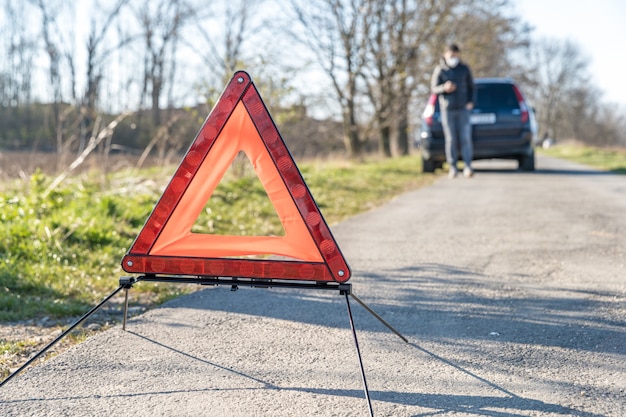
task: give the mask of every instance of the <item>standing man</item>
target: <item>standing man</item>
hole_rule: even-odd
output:
[[[444,133],[446,158],[450,167],[449,178],[455,178],[458,172],[457,166],[459,146],[465,166],[463,172],[464,176],[468,178],[474,174],[471,165],[473,153],[470,118],[470,113],[473,108],[473,101],[474,87],[472,75],[468,66],[460,61],[460,49],[455,43],[446,47],[441,63],[434,70],[431,81],[431,92],[438,95]]]

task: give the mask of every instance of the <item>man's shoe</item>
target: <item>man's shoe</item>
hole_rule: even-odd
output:
[[[463,171],[463,174],[465,178],[470,178],[473,176],[474,172],[472,168],[466,166]]]
[[[457,175],[458,174],[458,170],[457,169],[453,167],[454,168],[450,168],[448,175],[448,176],[450,179],[454,179]]]

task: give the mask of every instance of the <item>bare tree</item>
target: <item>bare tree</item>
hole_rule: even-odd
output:
[[[9,139],[13,144],[26,141],[27,137],[25,130],[18,125],[23,118],[27,124],[31,117],[30,113],[32,96],[33,63],[36,52],[36,41],[33,35],[28,32],[25,18],[28,12],[28,5],[23,3],[16,3],[9,0],[5,0],[4,5],[5,21],[2,26],[5,57],[1,60],[0,75],[0,115],[2,126],[3,139]],[[0,143],[6,141],[0,139]]]
[[[100,97],[100,87],[103,77],[103,64],[111,55],[115,51],[125,44],[129,42],[131,38],[124,38],[120,39],[116,42],[110,42],[109,33],[115,26],[115,22],[123,8],[128,2],[128,0],[117,0],[109,11],[98,10],[98,13],[102,13],[102,16],[94,13],[91,17],[89,33],[86,44],[87,59],[86,60],[86,83],[85,90],[82,100],[82,109],[83,119],[81,124],[83,132],[90,132],[98,115],[97,104]],[[81,137],[81,143],[79,147],[79,153],[83,150],[90,134],[83,134]]]
[[[113,42],[109,35],[115,21],[128,0],[116,0],[108,11],[103,9],[97,1],[91,9],[89,32],[84,44],[86,54],[84,91],[79,93],[76,36],[73,26],[61,25],[62,19],[75,17],[75,4],[60,1],[42,0],[29,0],[40,12],[42,23],[42,36],[45,50],[49,60],[49,81],[52,92],[53,127],[55,133],[58,158],[57,163],[59,169],[64,168],[66,155],[72,149],[82,153],[93,130],[97,128],[95,124],[99,112],[97,106],[100,95],[99,89],[103,78],[104,64],[112,52],[128,41],[123,39],[121,43]]]
[[[412,99],[426,80],[420,76],[426,72],[426,65],[430,62],[427,57],[433,55],[433,50],[444,35],[446,27],[445,23],[451,20],[455,9],[462,0],[430,0],[422,2],[410,2],[400,0],[398,10],[399,20],[398,25],[400,29],[396,38],[397,47],[397,74],[394,80],[397,98],[394,111],[397,148],[399,154],[406,155],[410,152],[409,128],[411,116],[410,105]]]
[[[587,72],[589,60],[583,56],[578,46],[571,41],[543,38],[536,42],[529,52],[526,62],[528,91],[532,101],[537,110],[537,118],[539,123],[541,136],[549,135],[553,138],[559,137],[564,126],[564,118],[568,108],[571,95],[577,90],[580,98],[580,91],[588,85],[589,77]]]
[[[390,30],[398,24],[400,19],[397,13],[396,2],[390,5],[385,0],[373,0],[371,4],[371,10],[372,22],[370,28],[371,39],[368,45],[368,53],[369,65],[364,66],[362,73],[365,79],[366,93],[374,108],[375,120],[379,132],[378,147],[380,154],[387,157],[392,157],[391,140],[394,100],[396,96],[393,81],[398,69],[395,62],[398,55],[398,44],[394,39],[397,32]]]
[[[161,125],[161,100],[168,81],[173,79],[176,67],[175,54],[181,31],[193,13],[193,9],[183,0],[146,0],[135,8],[135,13],[141,25],[142,37],[144,44],[144,70],[142,94],[142,106],[145,105],[145,98],[150,95],[150,108],[152,112],[152,123],[156,126]]]
[[[273,117],[284,118],[289,113],[284,107],[289,105],[289,99],[293,103],[295,76],[298,65],[286,62],[293,56],[288,54],[293,45],[283,43],[284,37],[275,36],[283,31],[282,21],[272,14],[263,13],[267,0],[234,0],[226,2],[216,2],[198,7],[194,21],[182,41],[198,56],[203,68],[210,69],[201,73],[201,78],[197,80],[196,91],[206,99],[208,107],[212,107],[225,86],[236,70],[252,68],[252,77]],[[225,28],[219,32],[214,28]],[[302,106],[296,106],[300,111]]]
[[[263,1],[247,0],[233,0],[226,2],[216,2],[209,4],[201,3],[196,6],[192,25],[181,41],[194,52],[205,68],[210,68],[210,71],[206,71],[197,82],[197,89],[201,95],[206,97],[208,106],[212,107],[223,88],[235,71],[244,67],[244,62],[248,60],[244,55],[245,44],[259,28],[253,21]],[[221,31],[216,31],[217,26],[224,29]]]
[[[482,2],[475,0],[368,0],[360,2],[349,2],[354,12],[351,19],[338,15],[342,2],[330,2],[308,6],[317,10],[317,15],[305,7],[296,8],[299,19],[307,32],[306,43],[316,54],[318,62],[323,66],[335,85],[344,110],[349,109],[351,103],[357,103],[360,85],[364,85],[364,90],[373,108],[372,112],[379,134],[379,151],[386,156],[392,156],[392,138],[395,137],[396,151],[402,155],[408,154],[410,150],[409,130],[412,117],[412,101],[420,92],[424,93],[428,91],[429,76],[446,42],[461,39],[469,45],[480,45],[482,38],[489,38],[492,46],[497,44],[502,54],[494,53],[485,65],[496,72],[505,67],[510,68],[507,64],[509,51],[525,43],[515,36],[520,34],[516,19],[507,16],[505,12],[507,1],[493,0]],[[470,60],[484,55],[485,49],[479,49],[467,55]],[[347,21],[355,23],[351,26],[330,23]],[[347,26],[354,30],[341,30]]]
[[[573,138],[595,146],[614,146],[626,143],[625,127],[626,115],[623,109],[613,103],[602,102],[602,91],[594,85],[589,72],[589,61],[578,45],[570,41],[556,38],[540,38],[532,46],[524,62],[526,90],[529,94],[535,107],[540,129],[540,136],[556,139]]]
[[[428,77],[423,74],[431,70],[433,52],[446,36],[450,21],[455,18],[454,9],[465,2],[460,0],[432,0],[419,2],[407,0],[370,0],[372,20],[368,62],[363,72],[367,87],[368,96],[375,109],[379,135],[379,149],[383,155],[390,156],[392,152],[391,137],[395,135],[397,152],[402,155],[409,153],[409,122],[412,113],[410,107],[413,97],[428,83]]]
[[[608,147],[626,145],[626,109],[622,108],[616,104],[602,101],[602,92],[590,83],[586,83],[568,92],[566,101],[564,102],[563,115],[559,132],[562,137],[573,138],[594,146]]]
[[[141,112],[137,123],[145,128],[151,138],[156,136],[160,139],[154,145],[163,161],[170,145],[179,146],[172,141],[170,135],[161,134],[159,130],[162,125],[171,126],[170,119],[173,115],[172,102],[177,63],[176,58],[182,30],[189,22],[195,11],[186,0],[143,0],[134,7],[134,13],[140,24],[141,38],[143,45],[143,70],[140,108],[150,108],[151,120],[150,124],[141,124]],[[164,106],[168,109],[165,121],[162,117]],[[150,105],[146,106],[146,99],[150,99]],[[164,100],[168,101],[166,107],[163,103]]]
[[[59,23],[60,16],[65,12],[71,14],[73,5],[57,0],[48,1],[42,0],[29,0],[39,10],[42,24],[41,32],[44,44],[44,50],[49,60],[48,73],[48,79],[52,97],[51,107],[52,111],[52,117],[47,119],[51,121],[49,130],[53,131],[56,139],[57,165],[58,170],[65,165],[65,153],[69,146],[77,137],[74,130],[67,141],[63,130],[66,120],[70,114],[71,107],[77,103],[70,104],[70,110],[64,102],[63,86],[64,80],[62,75],[68,68],[71,75],[72,89],[72,98],[75,98],[75,71],[73,57],[71,50],[71,27],[68,32],[61,30]]]
[[[49,81],[52,92],[53,104],[60,104],[62,97],[61,72],[60,68],[63,55],[61,48],[67,45],[60,45],[64,41],[54,38],[61,33],[58,29],[56,20],[61,10],[62,5],[60,1],[54,2],[47,2],[43,0],[31,0],[34,5],[39,8],[42,20],[42,34],[44,43],[45,51],[49,59]],[[58,108],[55,108],[55,120],[58,120]]]
[[[217,9],[220,5],[213,2],[205,12],[197,12],[195,19],[195,31],[200,35],[201,43],[194,39],[187,43],[198,55],[207,66],[218,73],[216,81],[222,86],[226,84],[234,72],[238,69],[244,59],[243,55],[244,43],[249,34],[253,33],[252,19],[262,2],[250,0],[235,0],[223,3],[223,9]],[[221,33],[210,33],[208,28],[218,26],[225,28]]]
[[[307,46],[316,58],[317,63],[323,70],[330,80],[342,111],[344,144],[348,156],[352,158],[361,157],[363,143],[360,138],[357,113],[359,97],[359,79],[366,61],[369,26],[368,0],[320,0],[301,2],[292,0],[292,5],[300,30],[292,32],[294,39]]]
[[[454,19],[449,26],[449,31],[445,41],[453,41],[462,45],[463,59],[470,64],[475,77],[485,77],[514,76],[516,72],[512,59],[515,54],[526,51],[530,43],[530,28],[509,8],[510,0],[471,0],[457,8]]]

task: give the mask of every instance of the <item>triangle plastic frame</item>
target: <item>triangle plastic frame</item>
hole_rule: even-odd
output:
[[[244,71],[235,73],[197,135],[136,239],[122,261],[122,268],[130,273],[292,280],[345,283],[351,276],[351,271],[333,236],[249,75]],[[249,158],[283,224],[285,236],[224,236],[192,233],[191,227],[237,153],[243,150]],[[296,259],[251,259],[237,257],[258,254],[276,255]]]

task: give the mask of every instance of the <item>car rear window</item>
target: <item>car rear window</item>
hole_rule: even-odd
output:
[[[519,109],[519,103],[511,84],[475,84],[476,94],[476,102],[475,107],[485,110],[495,111],[498,110],[503,111]]]

